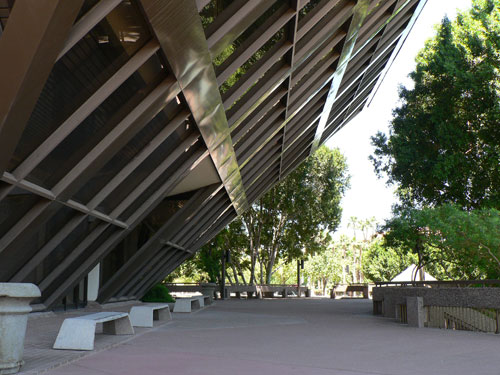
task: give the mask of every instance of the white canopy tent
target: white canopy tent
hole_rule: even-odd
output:
[[[422,277],[422,273],[418,272],[417,267],[414,263],[406,269],[391,280],[393,282],[399,282],[422,281],[436,281],[436,279],[431,275],[426,272],[423,272],[423,279]]]

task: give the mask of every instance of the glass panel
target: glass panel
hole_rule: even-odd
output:
[[[86,155],[90,152],[95,145],[101,140],[136,106],[144,99],[165,76],[157,55],[153,55],[143,66],[128,79],[88,117],[57,147],[38,166],[26,179],[50,189],[54,185]]]
[[[151,37],[148,27],[145,22],[135,1],[123,1],[106,17],[56,63],[46,83],[7,170],[13,170],[101,86],[139,50]]]

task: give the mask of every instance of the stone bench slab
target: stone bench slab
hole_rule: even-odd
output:
[[[55,349],[78,350],[94,350],[94,345],[96,325],[103,322],[103,333],[115,335],[130,335],[135,333],[130,321],[128,313],[112,312],[98,312],[100,313],[91,314],[78,317],[64,319],[53,347]]]
[[[168,304],[144,304],[146,305],[133,306],[130,311],[130,319],[133,326],[140,327],[153,327],[153,321],[156,320],[160,321],[171,320],[171,316],[169,306]]]
[[[173,312],[176,313],[188,313],[192,312],[192,310],[200,309],[201,308],[200,299],[198,298],[177,298],[175,303]]]

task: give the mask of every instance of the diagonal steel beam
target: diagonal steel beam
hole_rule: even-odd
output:
[[[115,8],[123,0],[101,0],[83,16],[73,26],[63,47],[56,60],[58,60],[77,43],[95,26]]]
[[[166,106],[180,92],[180,88],[172,77],[167,77],[125,117],[79,162],[54,186],[52,190],[59,199],[69,199],[89,178],[93,174],[97,171],[124,146]],[[176,128],[176,124],[172,124],[169,129],[172,134]]]
[[[115,230],[101,245],[80,264],[73,263],[66,268],[62,269],[58,272],[51,275],[51,280],[55,280],[63,270],[71,269],[71,274],[59,285],[49,295],[45,296],[43,303],[50,307],[60,298],[61,298],[98,263],[105,256],[127,236],[129,230]],[[199,164],[207,154],[202,151],[197,151],[181,165],[175,174],[167,181],[133,214],[131,219],[130,230],[133,230],[137,224],[157,206],[162,200],[189,172],[189,170]],[[74,255],[77,253],[81,255],[103,231],[99,226],[85,238],[86,245],[73,252]],[[45,287],[48,287],[47,282],[42,281]],[[71,259],[77,260],[75,256]]]
[[[99,301],[106,301],[111,297],[139,270],[150,260],[151,250],[155,250],[160,238],[163,237],[170,238],[176,230],[177,230],[190,219],[192,218],[192,213],[208,198],[213,194],[214,186],[201,189],[158,230],[142,247],[138,249],[134,255],[99,289]]]
[[[9,27],[5,29],[0,40],[0,77],[2,95],[0,99],[0,176],[6,169],[11,157],[34,108],[47,79],[82,4],[83,0],[66,1],[62,0],[17,0],[9,18]]]
[[[341,84],[349,62],[353,53],[356,42],[359,32],[368,13],[368,9],[370,4],[370,0],[359,0],[355,7],[353,16],[340,57],[329,91],[319,123],[317,128],[313,144],[311,148],[311,154],[314,153],[320,144],[321,137],[329,117],[334,102]]]
[[[385,78],[389,70],[392,66],[402,47],[408,36],[422,12],[428,0],[420,0],[417,8],[411,18],[409,24],[405,29],[403,33],[399,39],[394,51],[384,69],[375,87],[372,91],[367,101],[367,106],[369,106],[374,96],[378,90],[381,84]]]
[[[46,157],[102,103],[122,84],[154,54],[158,51],[160,45],[155,41],[150,41],[141,49],[106,82],[75,111],[39,146],[12,172],[19,180],[25,177]]]
[[[220,177],[237,212],[243,213],[247,207],[245,195],[244,190],[238,165],[234,151],[227,120],[219,91],[211,56],[195,0],[171,1],[141,0],[144,12],[177,79],[181,88]]]

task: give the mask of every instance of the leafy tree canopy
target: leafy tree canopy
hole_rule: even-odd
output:
[[[397,183],[403,202],[412,205],[437,205],[445,203],[455,203],[468,210],[480,207],[500,208],[500,16],[500,0],[474,0],[471,10],[461,14],[452,22],[445,18],[437,28],[437,35],[427,42],[424,49],[418,54],[416,70],[410,74],[415,88],[400,88],[401,106],[394,110],[389,135],[379,133],[371,139],[376,151],[371,158],[378,174],[387,173],[390,183]]]
[[[202,270],[205,279],[214,280],[220,273],[220,256],[223,250],[231,250],[231,260],[227,266],[232,270],[229,277],[236,282],[251,283],[257,282],[256,275],[260,264],[260,283],[270,283],[279,259],[289,262],[294,259],[302,258],[324,249],[330,239],[327,232],[335,230],[340,223],[341,215],[340,201],[348,185],[349,180],[345,158],[338,149],[332,150],[323,146],[301,164],[302,165],[252,205],[248,211],[235,220],[202,249],[201,254],[196,256],[197,268]]]
[[[384,246],[382,239],[378,238],[373,240],[365,251],[362,263],[362,269],[364,277],[371,282],[382,281],[390,281],[396,276],[411,265],[417,262],[416,256],[411,252],[402,251],[398,248],[389,247]]]
[[[493,209],[480,209],[469,212],[463,210],[455,205],[447,204],[435,208],[413,209],[404,209],[386,223],[385,246],[401,249],[402,253],[417,254],[420,266],[426,266],[430,273],[442,279],[467,279],[500,278],[500,272],[500,221],[500,211]]]

